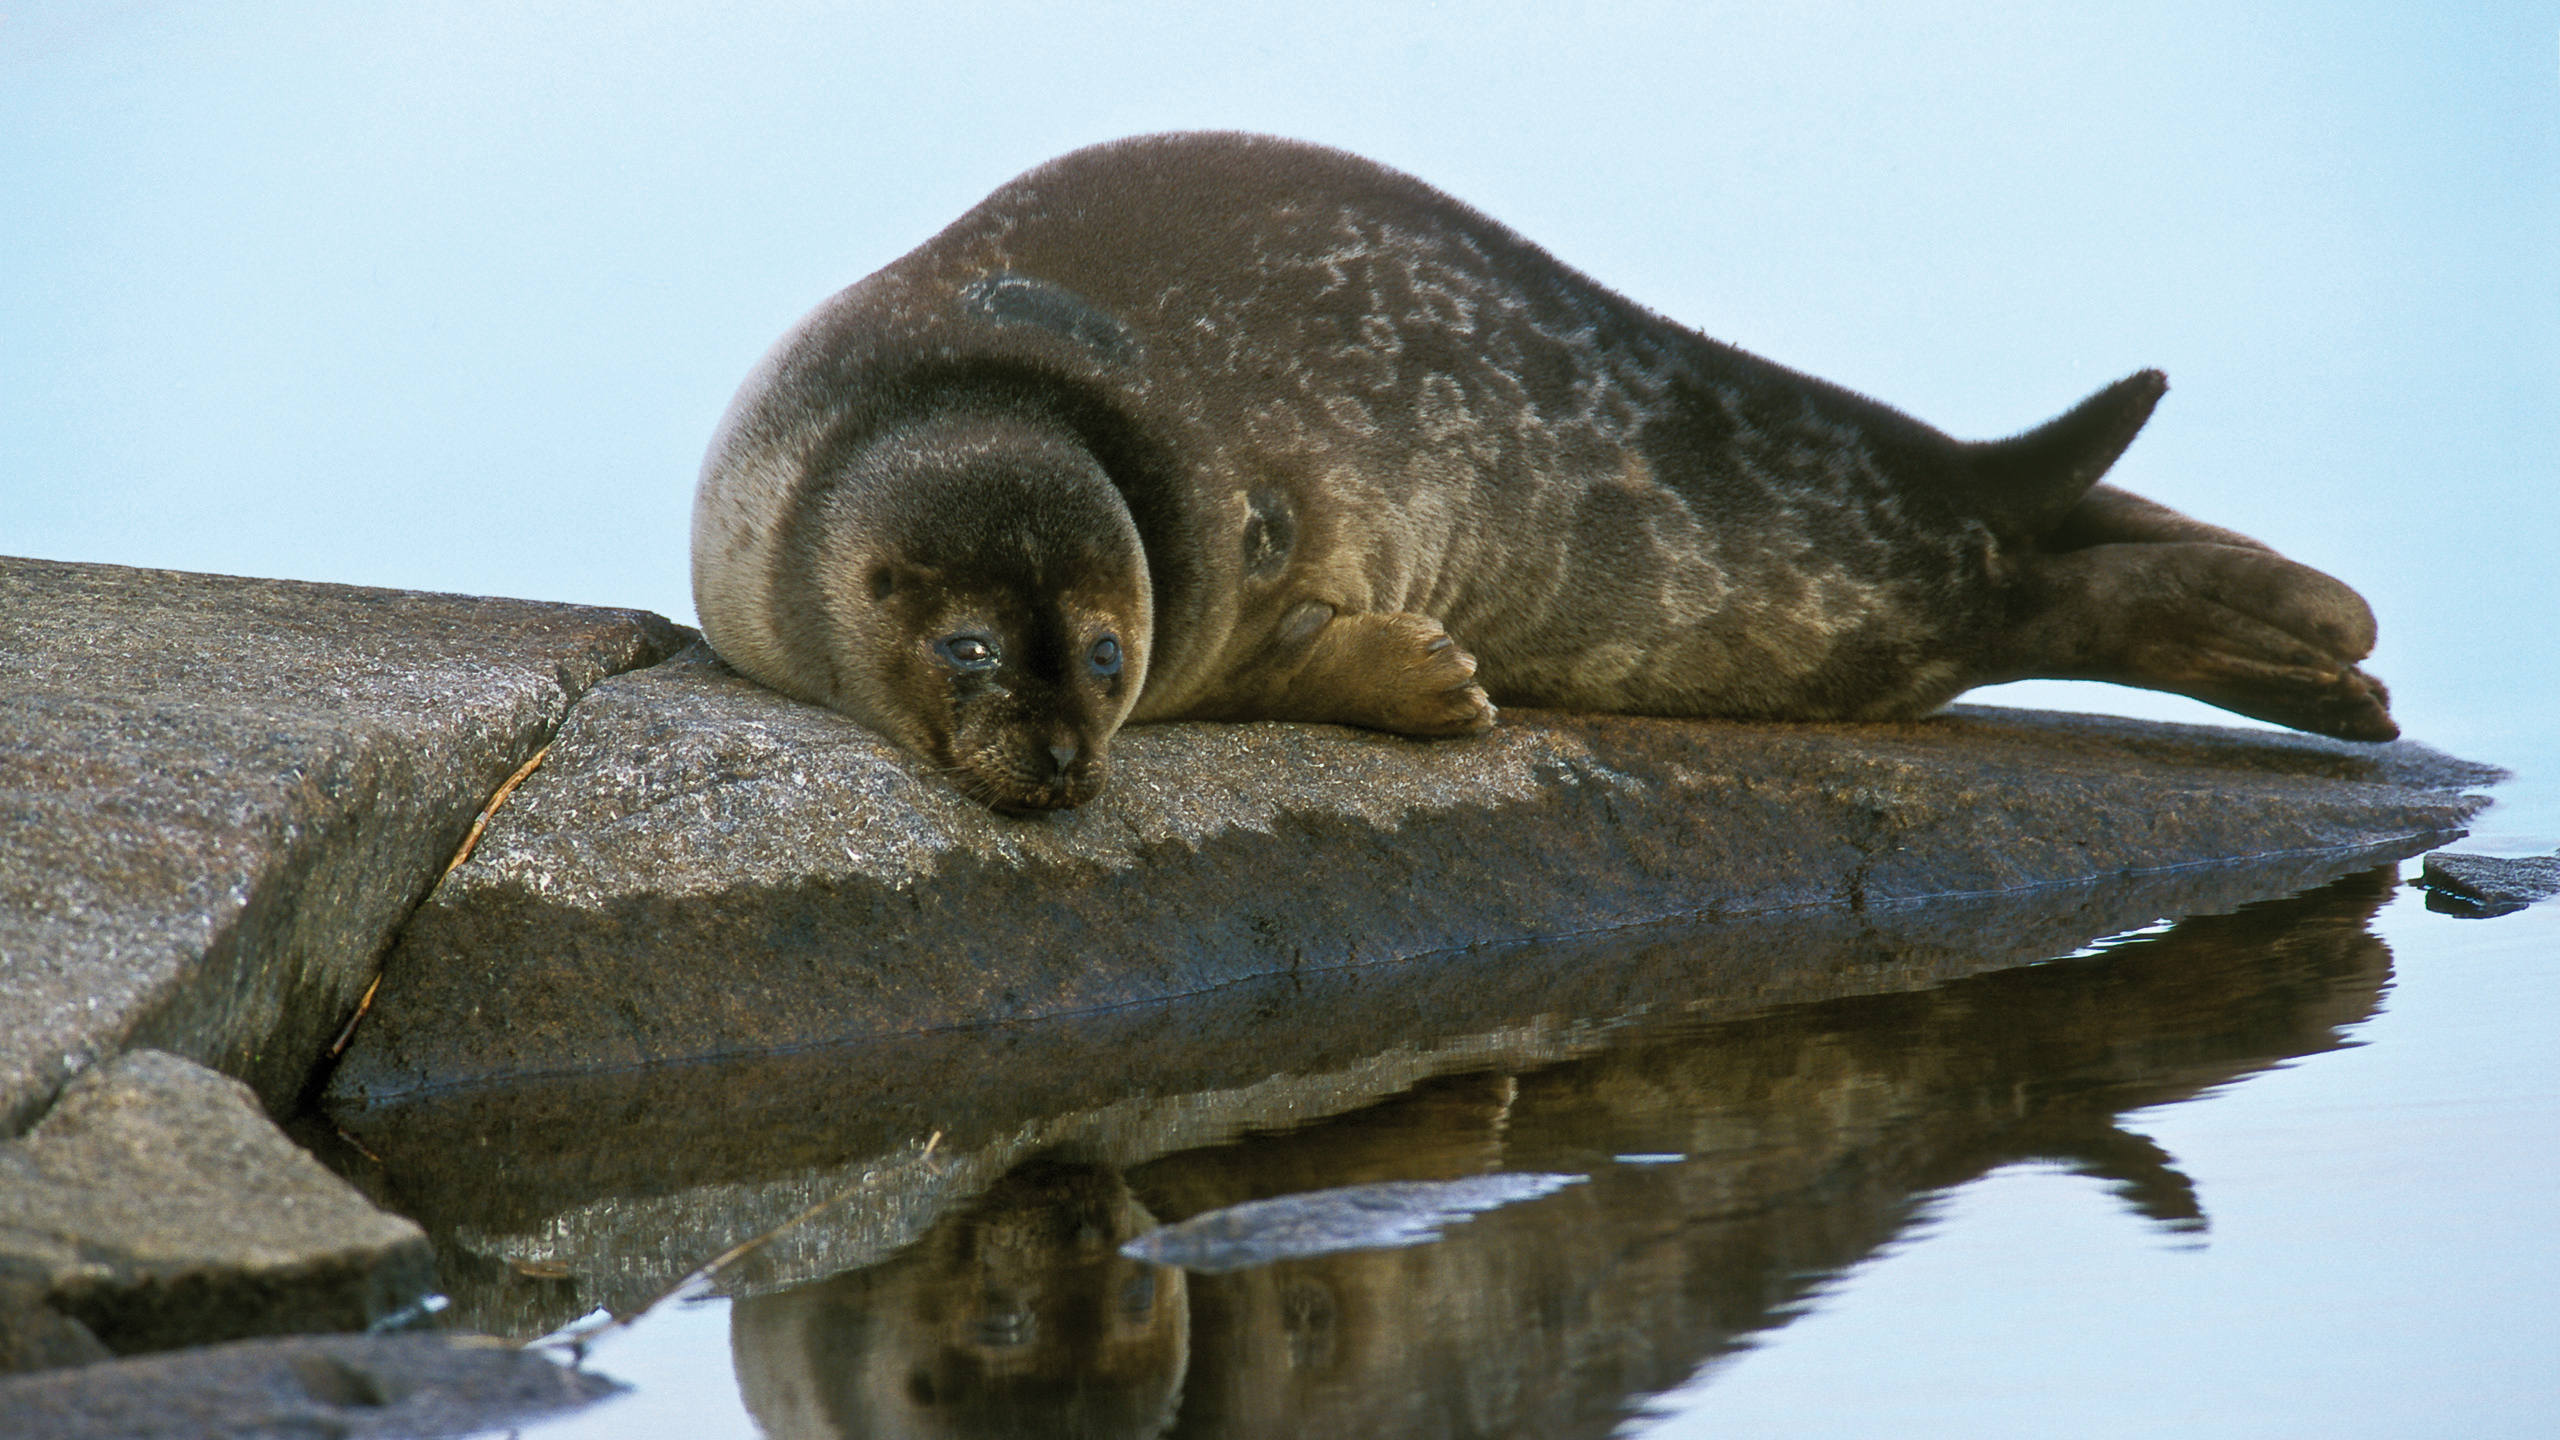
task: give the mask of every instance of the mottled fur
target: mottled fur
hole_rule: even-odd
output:
[[[1191,717],[1332,720],[1429,735],[1487,726],[1496,703],[1672,715],[1828,719],[1914,717],[1978,684],[2037,675],[2096,678],[2182,691],[2263,718],[2361,739],[2391,736],[2382,688],[2354,667],[2372,644],[2372,617],[2351,590],[2247,540],[2097,483],[2166,387],[2154,371],[2123,380],[2050,425],[2005,442],[1962,443],[1880,404],[1710,340],[1627,302],[1480,214],[1406,176],[1337,151],[1247,135],[1167,135],[1078,151],[1017,179],[914,252],[826,302],[781,343],[738,397],[707,462],[696,515],[696,599],[714,647],[746,673],[879,726],[1001,805],[1075,804],[1099,786],[1104,746],[1120,722]],[[930,662],[935,625],[1003,612],[1002,719]],[[1127,650],[1119,688],[1106,695],[1055,658],[1108,628]],[[880,565],[908,565],[913,583],[871,595]]]

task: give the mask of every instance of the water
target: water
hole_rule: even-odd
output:
[[[2115,478],[2351,579],[2383,618],[2375,661],[2411,735],[2518,772],[2466,847],[2515,854],[2558,849],[2560,534],[2560,31],[2541,7],[2159,6],[2117,16],[2023,7],[1633,7],[1560,25],[1537,9],[1296,6],[1253,15],[997,6],[882,12],[432,4],[398,8],[14,5],[0,16],[0,550],[64,558],[638,605],[690,619],[683,546],[692,467],[727,395],[768,341],[815,299],[908,248],[1014,171],[1075,144],[1151,129],[1223,125],[1301,135],[1377,155],[1454,190],[1643,302],[1970,435],[2015,431],[2117,374],[2158,363],[2177,387]],[[1395,1060],[1434,1036],[1382,1034],[1365,1078],[1304,1081],[1299,1129],[1243,1102],[1155,1151],[1044,1169],[903,1137],[878,1183],[724,1272],[707,1301],[670,1303],[596,1342],[590,1360],[638,1391],[541,1434],[752,1434],[751,1414],[822,1414],[832,1374],[877,1380],[841,1405],[918,1405],[912,1357],[946,1323],[957,1354],[1036,1380],[1081,1354],[1095,1421],[1141,1430],[1179,1395],[1177,1433],[2536,1434],[2560,1400],[2552,1214],[2558,905],[2488,922],[2437,916],[2384,876],[2006,975],[1754,1016],[1561,1017],[1536,1045],[1485,1042],[1480,1065]],[[568,1207],[535,1232],[441,1224],[458,1310],[531,1335],[609,1299],[628,1310],[740,1238],[831,1198],[741,1174],[705,1181],[698,1214]],[[1146,1270],[1103,1243],[1136,1223],[1326,1187],[1451,1177],[1489,1168],[1590,1178],[1462,1221],[1433,1245],[1299,1257],[1223,1276]],[[2201,706],[2086,687],[2025,686],[2015,700],[2218,722]],[[1008,1299],[950,1283],[968,1246],[1002,1257]],[[926,1368],[945,1410],[968,1376]],[[616,1257],[556,1275],[545,1254]]]
[[[885,1253],[846,1270],[800,1256],[723,1273],[735,1300],[673,1301],[594,1346],[588,1362],[640,1385],[640,1394],[537,1434],[749,1434],[753,1415],[782,1435],[932,1433],[1078,1407],[1100,1433],[1145,1434],[1166,1415],[1184,1435],[1887,1433],[2198,1435],[2544,1433],[2552,1395],[2548,1154],[2560,1128],[2547,981],[2560,906],[2486,923],[2430,913],[2389,867],[2237,913],[2157,927],[2089,954],[1908,993],[1851,997],[1726,1021],[1662,1015],[1587,1041],[1573,1058],[1522,1068],[1463,1067],[1294,1127],[1233,1126],[1133,1164],[1049,1152],[1007,1167],[901,1244],[879,1243],[877,1192],[802,1222]],[[1252,1219],[1282,1197],[1328,1197],[1481,1185],[1487,1171],[1522,1183],[1429,1246],[1306,1245],[1317,1225]],[[1276,1244],[1266,1264],[1154,1267],[1122,1252],[1157,1222],[1205,1215]],[[464,1306],[497,1315],[538,1287],[479,1279]]]

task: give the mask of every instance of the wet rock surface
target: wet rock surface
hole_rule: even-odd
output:
[[[2409,744],[2363,747],[2288,735],[1971,708],[1907,726],[1742,725],[1511,713],[1490,736],[1429,744],[1331,727],[1267,724],[1142,726],[1121,736],[1110,790],[1082,809],[1027,820],[989,813],[921,772],[868,731],[740,680],[697,647],[675,661],[599,684],[466,864],[437,887],[386,962],[383,991],[331,1086],[342,1105],[537,1077],[747,1055],[1081,1014],[1505,942],[1569,935],[1681,916],[1726,919],[1817,906],[1864,914],[1929,900],[2095,882],[2186,867],[2319,856],[2306,885],[2368,857],[2407,855],[2457,830],[2479,802],[2461,791],[2496,774]]]
[[[2419,883],[2428,893],[2429,909],[2459,916],[2485,918],[2511,914],[2560,893],[2560,855],[2540,857],[2500,857],[2441,851],[2426,855]]]
[[[67,1088],[47,1118],[23,1138],[0,1143],[0,1269],[12,1282],[0,1290],[0,1326],[17,1369],[256,1335],[358,1329],[416,1300],[434,1286],[434,1258],[425,1234],[410,1221],[386,1214],[275,1129],[244,1085],[166,1053],[140,1050],[84,1074]]]
[[[601,677],[666,655],[687,633],[645,612],[0,558],[0,1087],[0,1135],[24,1130],[72,1075],[131,1047],[164,1048],[250,1081],[272,1108],[288,1105],[367,983],[383,946],[450,856],[489,793],[548,737],[575,698]]]
[[[242,1342],[183,1353],[98,1364],[33,1376],[0,1377],[0,1415],[12,1440],[311,1440],[315,1437],[440,1437],[487,1433],[511,1423],[586,1404],[620,1388],[604,1378],[564,1368],[537,1354],[476,1340],[435,1335],[322,1336]]]

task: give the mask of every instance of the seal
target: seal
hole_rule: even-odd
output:
[[[1034,811],[1084,803],[1104,786],[1111,738],[1124,723],[1179,719],[1320,720],[1433,737],[1485,730],[1500,704],[1691,717],[1878,721],[1919,717],[1976,685],[2033,677],[2097,679],[2182,693],[2257,718],[2358,741],[2393,738],[2384,686],[2356,667],[2375,640],[2372,612],[2351,588],[2252,541],[2100,482],[2167,388],[2156,370],[2118,380],[2051,422],[2006,440],[1962,442],[1879,403],[1704,337],[1616,295],[1487,217],[1406,175],[1334,149],[1223,132],[1140,137],[1071,153],[1016,178],[924,245],[820,304],[748,378],[711,443],[694,511],[694,588],[706,638],[740,672],[879,729],[997,808]]]

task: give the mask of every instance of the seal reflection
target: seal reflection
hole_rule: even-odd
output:
[[[2290,1059],[2332,1049],[2377,1006],[2391,958],[2367,924],[2394,882],[2388,868],[2087,955],[1913,992],[1820,1002],[1745,1020],[1645,1028],[1589,1057],[1522,1074],[1451,1076],[1322,1124],[1164,1156],[1126,1171],[1045,1161],[1020,1171],[888,1264],[738,1305],[734,1345],[749,1404],[777,1435],[959,1434],[1248,1436],[1470,1434],[1609,1435],[1646,1401],[1803,1311],[1826,1282],[1904,1233],[1935,1193],[2019,1162],[2058,1164],[2107,1182],[2140,1220],[2179,1233],[2209,1225],[2209,1204],[2168,1154],[2117,1123],[2126,1111],[2189,1098]],[[1377,1181],[1449,1179],[1496,1169],[1583,1172],[1591,1182],[1459,1224],[1438,1244],[1292,1259],[1228,1276],[1146,1272],[1101,1238],[1254,1200]]]
[[[1180,1398],[1189,1344],[1187,1285],[1183,1272],[1123,1258],[1118,1247],[1156,1222],[1110,1167],[1049,1159],[1017,1167],[971,1207],[941,1219],[922,1240],[885,1264],[736,1304],[731,1342],[747,1408],[771,1437],[1140,1437],[1164,1434]]]

